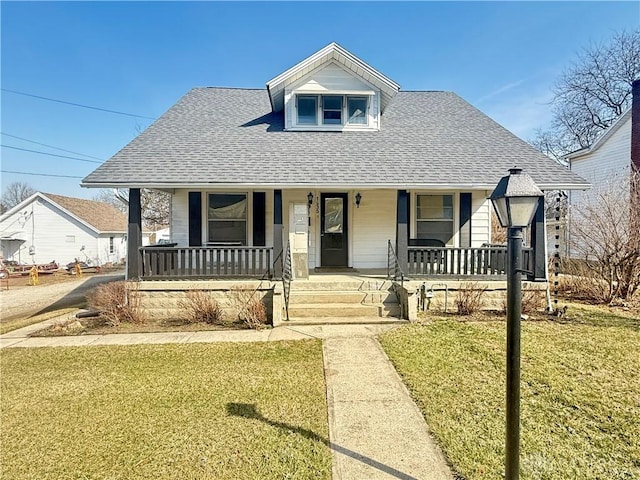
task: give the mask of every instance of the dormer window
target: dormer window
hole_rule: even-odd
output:
[[[335,95],[326,95],[322,96],[323,110],[323,124],[328,125],[341,125],[342,123],[343,97]]]
[[[294,97],[296,97],[296,120],[297,126],[325,126],[330,127],[345,126],[368,127],[368,116],[369,96],[335,95],[315,95],[299,94]]]
[[[361,125],[367,125],[367,97],[347,97],[348,124]]]
[[[317,125],[317,96],[309,96],[297,95],[297,123],[300,125]]]

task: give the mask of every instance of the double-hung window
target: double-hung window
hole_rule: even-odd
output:
[[[297,123],[301,125],[317,125],[317,105],[318,97],[309,95],[299,95],[296,97],[297,103]]]
[[[222,193],[213,193],[208,195],[208,242],[213,243],[227,243],[239,245],[247,245],[247,195],[243,193],[224,194]]]
[[[335,95],[326,95],[322,96],[323,112],[323,124],[328,125],[341,125],[342,123],[343,97]]]
[[[347,123],[355,125],[367,125],[367,97],[347,97]]]
[[[300,126],[312,126],[316,125],[339,126],[345,125],[360,126],[368,126],[368,108],[369,98],[365,96],[335,95],[307,95],[301,94],[296,96],[296,124]]]
[[[452,245],[454,232],[454,218],[453,195],[417,195],[417,208],[416,212],[417,228],[417,236],[421,239],[429,239],[437,241],[441,241],[444,245]]]

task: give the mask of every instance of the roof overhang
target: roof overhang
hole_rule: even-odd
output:
[[[284,109],[284,91],[287,86],[299,80],[313,71],[333,61],[337,62],[341,67],[380,89],[381,93],[381,111],[383,112],[390,100],[398,93],[400,86],[396,83],[361,60],[334,42],[267,82],[266,86],[268,91],[272,109],[275,113]]]
[[[95,188],[147,188],[161,190],[172,193],[177,189],[193,189],[207,191],[223,190],[231,188],[258,189],[305,189],[314,188],[332,190],[381,189],[436,190],[493,190],[497,183],[459,183],[453,184],[431,183],[415,183],[411,184],[405,183],[322,183],[315,182],[301,183],[262,183],[254,182],[252,183],[201,183],[179,184],[160,184],[156,183],[150,184],[139,183],[135,184],[126,184],[103,183],[81,184],[82,187]],[[590,183],[545,183],[541,182],[536,185],[542,190],[586,190],[592,188]]]

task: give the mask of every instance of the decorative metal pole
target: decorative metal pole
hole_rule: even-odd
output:
[[[521,312],[522,303],[521,292],[521,275],[523,271],[522,251],[523,237],[523,228],[531,223],[543,194],[532,179],[519,168],[515,167],[509,170],[510,175],[502,177],[490,197],[501,226],[508,228],[507,259],[507,324],[506,351],[506,430],[505,453],[505,480],[519,480],[520,386],[520,358]]]
[[[520,419],[520,365],[521,321],[521,278],[523,231],[521,227],[509,227],[508,232],[508,244],[507,305],[506,371],[506,441],[505,476],[506,480],[519,480],[519,441]]]

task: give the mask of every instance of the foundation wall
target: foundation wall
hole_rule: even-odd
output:
[[[169,320],[185,318],[186,312],[181,303],[187,300],[187,292],[194,290],[203,291],[216,300],[223,310],[227,318],[233,318],[237,310],[237,298],[247,299],[252,292],[253,298],[260,299],[266,309],[268,322],[273,322],[274,316],[274,306],[273,295],[275,283],[267,281],[142,281],[140,282],[128,282],[128,287],[132,301],[138,301],[141,308],[147,315],[159,320]]]

